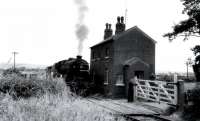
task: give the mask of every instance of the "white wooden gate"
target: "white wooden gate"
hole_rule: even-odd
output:
[[[170,83],[172,84],[162,81],[152,80],[148,80],[136,79],[135,82],[135,87],[134,92],[135,90],[134,96],[137,98],[139,98],[156,102],[160,102],[169,104],[173,105],[177,105],[177,87],[176,83]]]

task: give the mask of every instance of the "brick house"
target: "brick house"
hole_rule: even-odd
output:
[[[104,40],[101,42],[91,47],[91,57],[90,68],[92,79],[97,86],[97,89],[103,93],[108,96],[115,97],[127,97],[128,84],[129,80],[135,76],[139,77],[137,78],[149,79],[152,74],[155,74],[155,47],[156,41],[154,40],[146,34],[139,28],[135,26],[125,31],[124,17],[117,17],[117,21],[116,26],[115,35],[112,34],[113,32],[111,28],[111,24],[106,24],[106,28],[104,32]]]

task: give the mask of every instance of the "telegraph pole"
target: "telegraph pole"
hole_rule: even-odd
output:
[[[188,58],[185,64],[186,64],[187,70],[187,79],[189,79],[188,71],[188,67],[192,65],[192,61],[191,58]]]
[[[186,62],[187,70],[187,79],[189,79],[188,74],[188,68],[189,64],[190,63]]]
[[[127,0],[125,0],[125,24],[127,27],[127,11],[128,13],[127,4]]]
[[[14,72],[15,70],[15,57],[17,53],[18,55],[18,52],[12,52],[12,53],[14,57]]]

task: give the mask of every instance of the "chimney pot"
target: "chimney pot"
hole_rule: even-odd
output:
[[[106,29],[108,29],[109,25],[110,24],[106,23]]]
[[[125,17],[121,16],[121,23],[124,23],[124,18]]]
[[[111,24],[108,24],[109,28],[107,29],[111,29]]]
[[[117,20],[117,22],[120,23],[120,17],[118,15]]]
[[[77,55],[77,59],[82,59],[82,56],[81,55]]]

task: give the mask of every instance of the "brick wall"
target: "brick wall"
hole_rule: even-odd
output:
[[[112,83],[110,82],[112,79],[112,75],[113,69],[112,71],[113,63],[113,41],[111,41],[106,43],[105,43],[100,46],[98,46],[91,48],[91,57],[90,72],[92,77],[94,77],[94,80],[96,84],[97,84],[100,89],[98,90],[100,91],[107,94],[111,91],[109,89],[111,88],[109,84]],[[108,78],[109,81],[108,84],[103,84],[106,82],[107,78]],[[108,77],[106,75],[106,71],[110,71],[108,73]],[[93,54],[94,52],[94,56]],[[110,52],[107,52],[108,51]],[[95,57],[92,57],[93,56]]]

